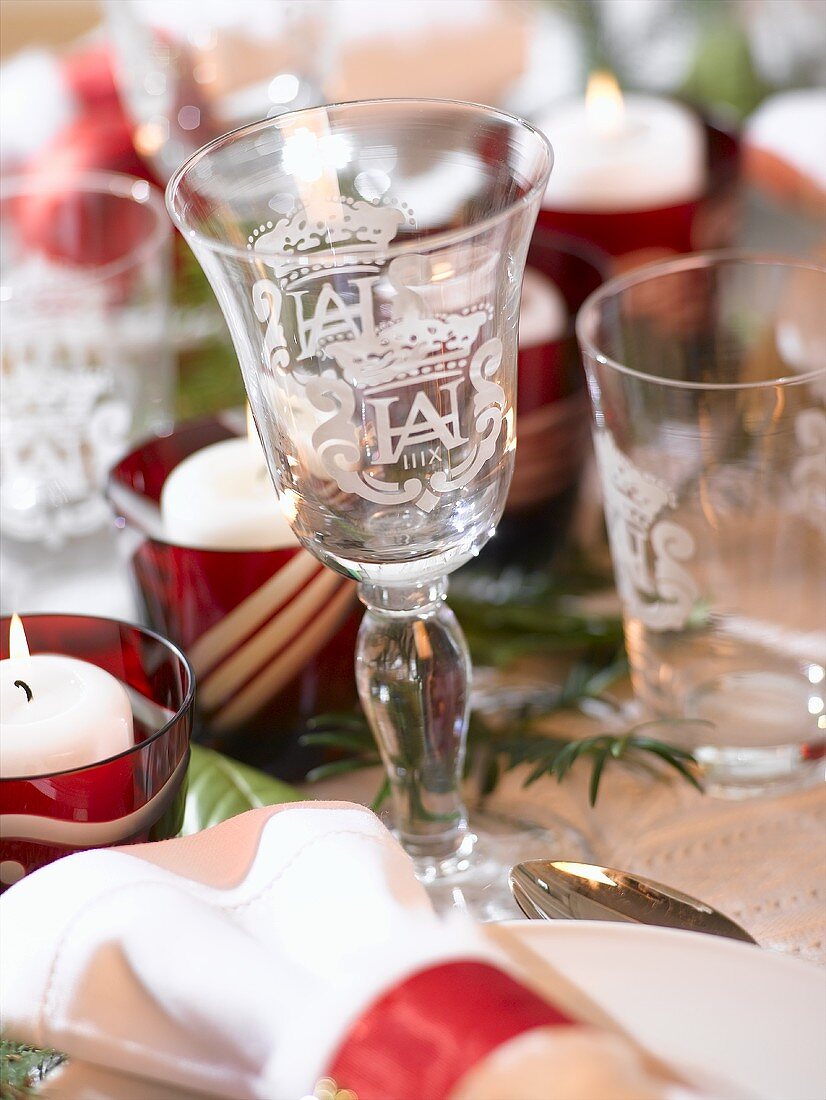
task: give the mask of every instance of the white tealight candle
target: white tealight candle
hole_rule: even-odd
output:
[[[568,321],[568,313],[565,299],[553,281],[535,268],[528,266],[525,270],[522,287],[519,329],[519,348],[530,348],[558,340],[564,335]]]
[[[276,495],[257,436],[249,432],[248,437],[222,441],[195,452],[173,469],[163,487],[160,503],[165,538],[170,542],[193,548],[230,551],[274,549],[298,545]]]
[[[699,118],[688,108],[664,98],[635,94],[623,97],[610,74],[593,74],[586,98],[559,103],[540,120],[540,126],[554,148],[554,167],[542,206],[555,210],[603,212],[668,207],[697,199],[704,192],[707,171],[705,134]]]
[[[82,660],[58,654],[29,655],[20,619],[14,615],[10,632],[10,658],[0,661],[0,778],[11,778],[40,775],[85,767],[117,755],[134,745],[132,711],[126,691],[112,675],[97,666]]]

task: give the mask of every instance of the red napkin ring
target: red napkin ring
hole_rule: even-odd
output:
[[[413,975],[376,1000],[347,1032],[327,1071],[339,1088],[356,1095],[359,1100],[446,1100],[462,1076],[499,1046],[530,1029],[572,1025],[576,1022],[494,966],[472,960],[441,964]]]

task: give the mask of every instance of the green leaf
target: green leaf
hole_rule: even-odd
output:
[[[293,787],[258,770],[199,745],[193,745],[188,776],[188,786],[182,835],[190,835],[250,809],[299,800],[301,796]]]
[[[372,736],[367,725],[366,720],[362,714],[333,712],[319,715],[309,719],[307,723],[307,729],[314,731],[320,731],[335,730],[348,731],[362,739],[366,739],[372,743]]]
[[[377,814],[385,802],[391,795],[389,779],[385,778],[371,804],[370,809]]]
[[[323,732],[314,732],[302,734],[299,739],[299,744],[303,747],[317,747],[332,748],[359,754],[367,752],[374,756],[375,752],[375,745],[371,737],[370,742],[365,742],[362,738],[344,733],[340,733],[330,730]]]

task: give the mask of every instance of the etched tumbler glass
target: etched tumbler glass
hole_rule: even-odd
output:
[[[152,431],[168,430],[173,420],[175,361],[169,330],[172,233],[160,194],[147,181],[116,173],[92,172],[59,176],[4,178],[0,186],[0,524],[5,539],[57,547],[111,523],[111,513],[101,490],[108,468],[127,451],[130,442]]]
[[[607,283],[583,305],[577,324],[594,407],[594,435],[615,574],[623,609],[626,640],[636,697],[653,717],[680,720],[663,726],[662,733],[694,750],[712,790],[739,797],[802,778],[821,767],[826,743],[826,270],[816,264],[721,252],[649,266]]]
[[[553,157],[545,137],[524,122],[491,109],[450,101],[401,100],[354,103],[294,112],[242,128],[205,146],[169,181],[168,208],[210,279],[228,321],[256,422],[282,506],[302,544],[329,567],[357,580],[365,610],[355,661],[360,698],[384,760],[401,840],[426,881],[469,881],[478,870],[483,912],[493,914],[490,881],[505,892],[507,876],[480,862],[460,792],[468,712],[469,655],[463,635],[445,601],[447,575],[474,556],[492,534],[503,510],[513,467],[518,313],[525,255]]]

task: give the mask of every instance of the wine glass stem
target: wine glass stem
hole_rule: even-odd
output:
[[[414,588],[397,588],[360,584],[359,595],[367,609],[360,628],[356,654],[356,677],[361,702],[386,768],[400,840],[422,872],[434,871],[469,845],[467,816],[459,790],[463,768],[469,707],[470,658],[465,638],[452,611],[444,603],[448,583],[444,579]]]

